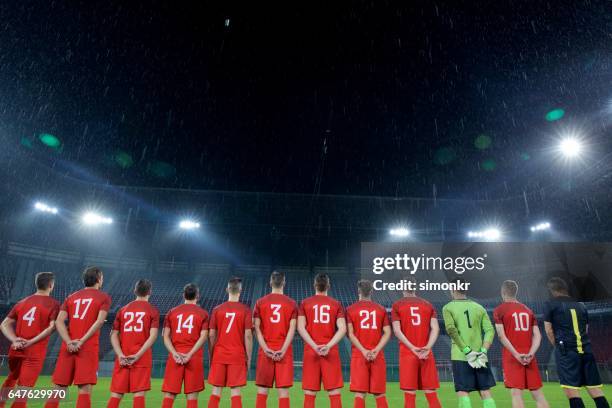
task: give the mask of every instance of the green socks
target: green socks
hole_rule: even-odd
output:
[[[489,399],[485,399],[481,402],[483,402],[483,408],[496,408],[496,404],[493,398],[487,398]]]
[[[463,397],[459,397],[458,402],[458,408],[472,408],[471,402],[469,396],[465,396]]]

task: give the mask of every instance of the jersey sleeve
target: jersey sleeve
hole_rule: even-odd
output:
[[[290,319],[297,319],[298,311],[298,307],[296,303],[292,301],[290,304],[291,308],[292,308],[291,312],[291,316]]]
[[[390,326],[390,322],[388,314],[385,308],[383,306],[382,310],[383,314],[383,321],[382,325],[383,327],[388,326]]]
[[[399,311],[399,306],[397,302],[392,305],[391,319],[393,322],[398,321],[402,320],[401,319]]]
[[[209,321],[209,317],[208,313],[204,310],[202,314],[202,323],[201,330],[209,330],[209,326],[210,322]]]
[[[68,299],[70,298],[66,298],[61,304],[60,307],[60,311],[64,311],[67,312],[68,308]]]
[[[159,324],[160,316],[159,311],[155,308],[153,308],[151,315],[151,328],[159,328]]]
[[[246,311],[244,318],[244,324],[245,330],[249,330],[253,328],[253,323],[252,314],[249,308],[247,306]]]
[[[430,306],[432,311],[431,318],[436,318],[437,320],[438,316],[437,311],[435,307],[434,306],[430,304]]]
[[[351,307],[348,307],[346,311],[346,323],[348,324],[352,324],[351,311]]]
[[[459,332],[456,326],[456,323],[447,305],[443,309],[443,315],[445,327],[447,333],[459,348],[461,350],[465,349],[466,345],[465,343],[459,334]]]
[[[342,305],[338,301],[337,306],[338,310],[337,311],[337,318],[345,318],[346,316],[345,310],[344,309]]]
[[[105,295],[100,306],[100,311],[104,311],[108,312],[110,308],[111,304],[111,297],[107,294],[105,294]]]
[[[482,328],[484,332],[484,337],[483,341],[485,342],[492,343],[494,338],[495,332],[495,330],[492,324],[488,314],[484,308],[483,309],[483,310]]]
[[[298,316],[305,316],[305,312],[304,309],[305,307],[304,302],[301,302],[298,309]]]
[[[17,310],[16,310],[18,305],[15,305],[10,311],[7,316],[7,318],[14,319],[12,320],[17,320],[18,318],[17,314]]]
[[[502,318],[503,320],[503,315],[501,311],[501,307],[499,305],[498,307],[494,309],[493,316],[493,317],[495,324],[503,324]]]
[[[117,314],[113,322],[113,324],[112,329],[116,331],[120,331],[121,325],[121,314],[122,316],[121,309]]]
[[[531,320],[532,324],[532,326],[536,326],[538,325],[538,321],[536,316],[534,312],[532,311],[530,311]]]
[[[59,302],[54,301],[52,305],[51,310],[49,316],[50,320],[54,320],[57,318],[59,311],[60,306]]]
[[[216,310],[213,310],[210,316],[209,325],[209,329],[211,330],[215,330],[217,329],[216,314]]]
[[[172,312],[170,312],[165,316],[164,320],[163,327],[168,329],[171,328],[171,321],[170,321],[172,314]]]
[[[260,303],[261,302],[257,301],[253,310],[253,319],[256,319],[261,318],[260,315]]]

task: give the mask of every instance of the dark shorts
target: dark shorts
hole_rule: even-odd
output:
[[[487,390],[495,386],[496,382],[489,366],[477,369],[473,368],[465,361],[453,361],[452,363],[452,368],[456,393],[457,392],[463,392],[482,391]]]
[[[555,350],[555,356],[557,364],[557,369],[561,386],[567,388],[594,387],[601,386],[602,382],[598,370],[595,358],[592,353],[585,353],[581,354],[574,350],[567,350],[563,353],[558,346]]]

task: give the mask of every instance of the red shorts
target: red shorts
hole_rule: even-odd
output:
[[[151,367],[121,367],[116,360],[110,387],[110,391],[118,394],[135,393],[145,391],[149,391],[151,387]]]
[[[76,353],[71,353],[63,347],[60,351],[52,378],[54,384],[61,386],[97,384],[98,357],[98,349],[89,351],[81,350]]]
[[[343,382],[341,362],[337,345],[331,349],[328,355],[323,357],[319,356],[310,346],[305,345],[303,360],[303,368],[302,389],[312,391],[320,391],[321,387],[321,381],[323,384],[323,388],[328,391],[343,387]]]
[[[386,364],[384,356],[382,353],[372,362],[367,361],[359,351],[354,351],[351,358],[350,377],[350,391],[354,392],[376,394],[384,394],[386,391]]]
[[[44,358],[40,358],[21,356],[9,356],[8,360],[9,372],[6,381],[6,387],[13,387],[17,385],[25,387],[34,387],[41,371],[43,367]]]
[[[243,364],[226,364],[216,363],[212,362],[210,367],[210,371],[208,381],[211,385],[218,387],[238,387],[245,386],[247,381],[247,369],[246,362]]]
[[[526,390],[536,390],[542,387],[542,381],[537,362],[535,358],[526,366],[523,365],[510,355],[504,355],[502,363],[504,379],[504,383],[507,388]]]
[[[293,376],[294,372],[293,361],[293,357],[292,353],[288,352],[281,361],[277,362],[266,356],[264,352],[260,349],[258,353],[256,372],[256,385],[267,388],[271,388],[275,386],[278,388],[287,388],[293,386]]]
[[[175,362],[171,355],[168,357],[165,369],[162,391],[174,394],[180,394],[184,382],[184,393],[189,394],[199,392],[205,389],[204,378],[204,367],[202,355],[195,354],[186,364],[180,365]]]
[[[405,391],[410,390],[434,390],[439,388],[439,379],[434,356],[431,353],[428,358],[424,360],[420,359],[408,350],[407,352],[400,352],[400,360],[399,364],[400,378],[400,389]]]

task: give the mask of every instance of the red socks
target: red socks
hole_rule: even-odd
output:
[[[108,400],[107,407],[108,408],[118,408],[121,400],[120,398],[112,397]]]
[[[208,408],[218,408],[219,406],[220,398],[221,397],[213,394],[211,394],[208,404]]]
[[[316,396],[314,395],[305,395],[304,398],[304,403],[303,407],[306,408],[315,408],[315,402]]]
[[[256,402],[256,408],[266,408],[267,406],[267,394],[262,394],[258,393],[257,395]]]
[[[404,400],[405,402],[404,407],[407,408],[416,408],[416,394],[413,394],[405,392],[404,395]]]
[[[143,396],[135,396],[133,399],[133,408],[145,408],[145,397]]]
[[[354,399],[354,408],[365,408],[365,399],[361,397],[357,397],[357,395]]]
[[[429,408],[441,408],[441,405],[438,398],[437,393],[438,392],[432,392],[430,393],[425,393],[428,402]]]
[[[341,395],[339,394],[334,394],[336,395],[331,395],[329,396],[330,402],[330,407],[333,408],[342,408]]]
[[[279,408],[290,408],[290,399],[287,397],[283,398],[279,398],[278,403],[279,401]]]
[[[162,402],[162,408],[171,408],[173,407],[174,399],[172,398],[164,397],[163,401]],[[188,408],[189,408],[189,401],[191,400],[187,400],[187,404]]]
[[[377,408],[388,408],[388,405],[387,400],[385,395],[375,398]]]
[[[187,408],[198,408],[198,400],[196,399],[192,399],[194,400],[187,400]],[[172,408],[172,405],[171,405],[167,408]]]
[[[242,400],[240,395],[236,395],[231,397],[231,408],[242,408]]]
[[[77,398],[76,407],[77,408],[91,408],[91,398],[90,394],[84,393],[79,393]]]

